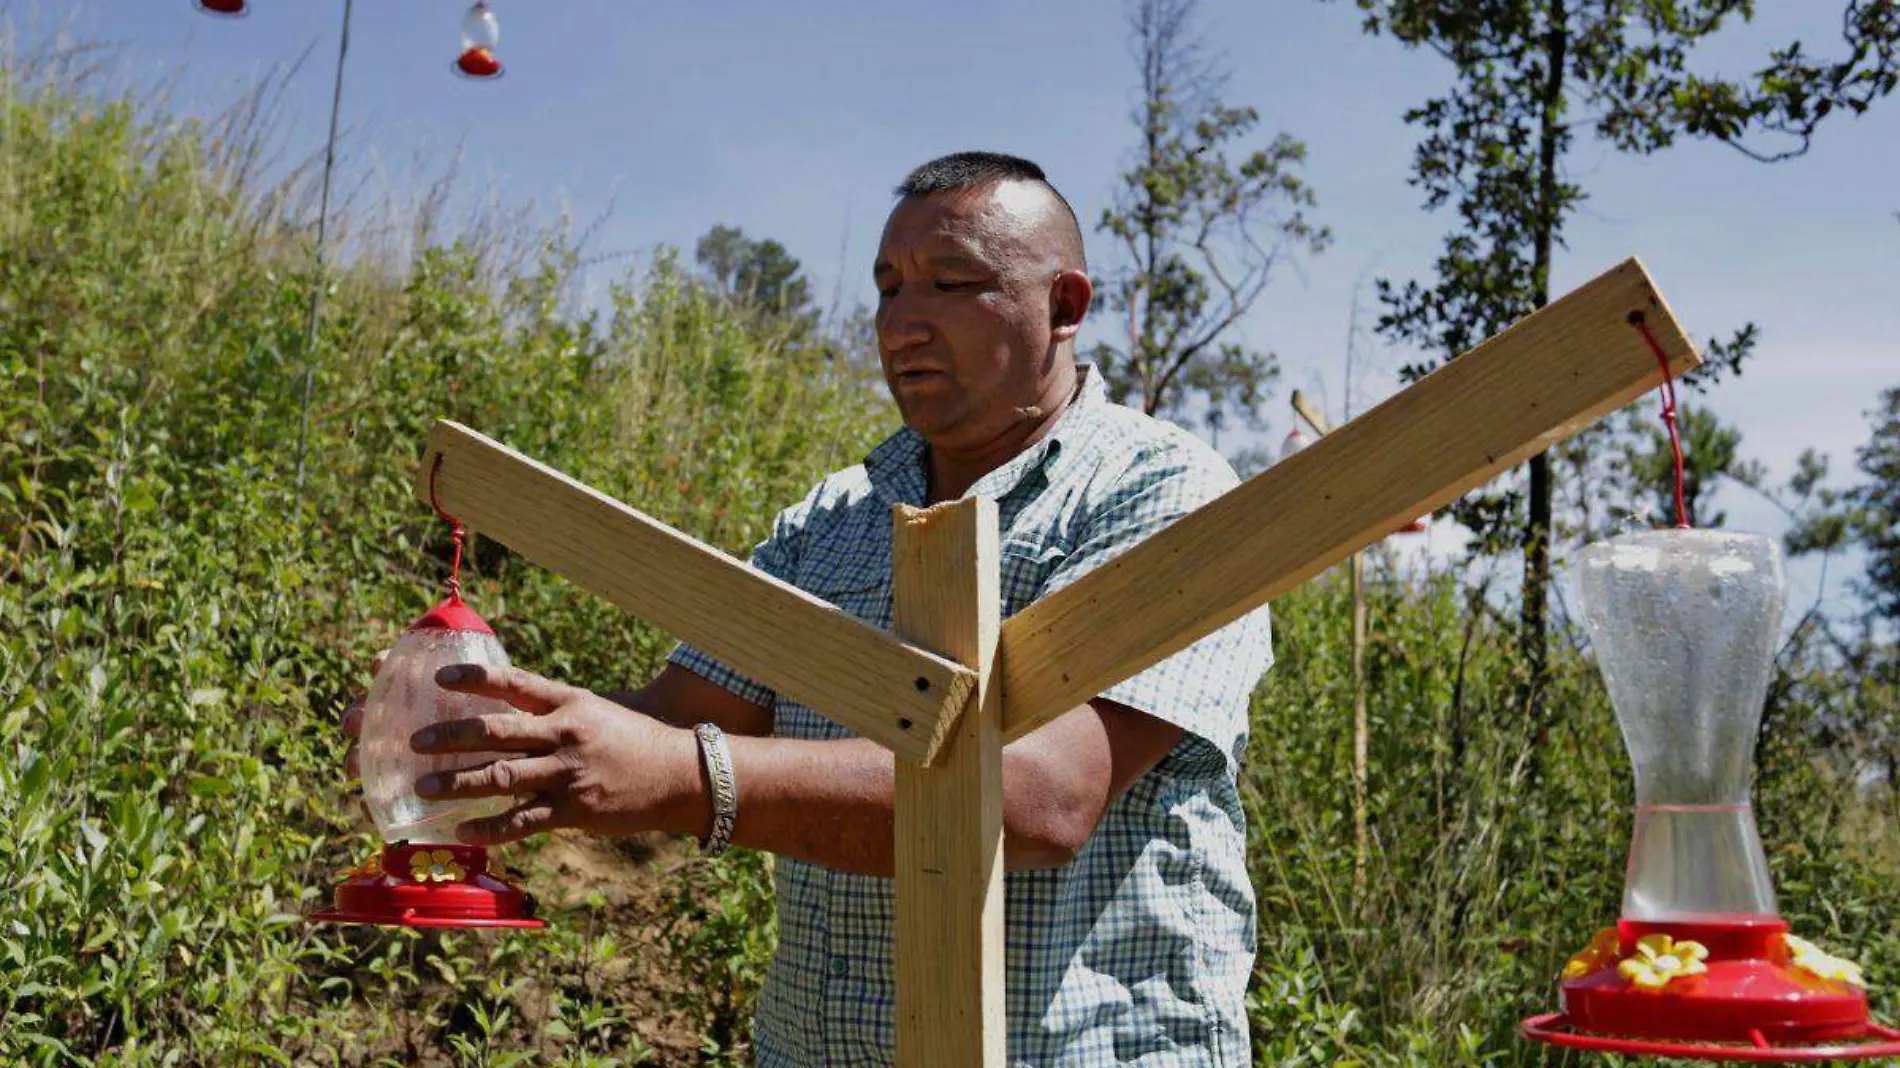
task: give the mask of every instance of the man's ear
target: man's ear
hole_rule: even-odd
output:
[[[1079,270],[1064,270],[1052,280],[1050,298],[1052,340],[1056,342],[1071,341],[1076,337],[1092,301],[1093,285],[1086,273]]]

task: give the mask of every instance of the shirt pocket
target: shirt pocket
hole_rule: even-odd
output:
[[[1004,617],[1012,615],[1040,597],[1049,580],[1069,555],[1069,547],[1055,539],[1019,536],[1005,539],[1000,548],[999,563]]]
[[[887,580],[874,580],[867,582],[827,582],[805,587],[807,591],[862,622],[881,629],[891,630],[893,617],[891,591]]]
[[[890,556],[887,549],[874,544],[839,542],[808,553],[799,563],[796,586],[866,623],[887,630],[891,624]]]
[[[820,598],[861,621],[888,630],[890,626],[890,543],[887,518],[874,514],[869,507],[859,507],[842,516],[818,537],[808,539],[792,579],[798,588]]]

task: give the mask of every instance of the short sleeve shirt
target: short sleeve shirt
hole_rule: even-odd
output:
[[[1244,1000],[1256,936],[1255,905],[1245,863],[1245,826],[1235,778],[1247,744],[1249,696],[1272,661],[1269,615],[1264,606],[1100,695],[1181,727],[1184,738],[1110,808],[1078,855],[1063,867],[1006,874],[1007,1042],[1011,1066],[1241,1066],[1251,1063]],[[1079,394],[1046,437],[969,489],[998,505],[1004,617],[1071,583],[1238,483],[1234,471],[1213,449],[1180,428],[1110,401],[1097,369],[1083,364]],[[774,870],[780,939],[755,1019],[756,1062],[763,1067],[890,1065],[894,1049],[893,882],[781,857]],[[862,464],[826,477],[803,501],[780,514],[752,564],[879,628],[892,629],[891,506],[925,504],[927,444],[907,427],[880,444]],[[854,735],[816,710],[784,698],[684,644],[671,661],[773,711],[776,736],[840,740]]]

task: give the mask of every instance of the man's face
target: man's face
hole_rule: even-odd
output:
[[[1052,370],[1051,285],[1059,266],[1049,255],[1040,225],[1042,192],[1024,183],[1005,183],[902,199],[887,221],[873,273],[879,294],[876,323],[883,374],[907,425],[940,447],[977,447],[1004,433],[1019,421],[1018,408],[1034,403],[1044,378]]]

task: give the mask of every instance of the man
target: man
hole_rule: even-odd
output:
[[[906,424],[858,466],[826,477],[801,503],[783,511],[751,562],[880,628],[892,626],[890,508],[983,495],[998,504],[1005,615],[1068,584],[1236,483],[1230,466],[1189,433],[1110,402],[1097,370],[1075,362],[1076,337],[1093,296],[1075,214],[1032,162],[990,153],[956,153],[919,167],[901,185],[874,264],[881,369]],[[1247,1065],[1250,1055],[1243,1001],[1256,936],[1235,773],[1246,743],[1248,696],[1272,658],[1264,608],[1011,744],[1004,753],[1008,1047],[1012,1065]],[[755,1021],[757,1063],[767,1066],[889,1064],[893,1045],[892,900],[893,758],[887,751],[684,645],[646,688],[610,699],[519,671],[444,668],[443,685],[503,699],[535,715],[465,720],[417,733],[419,752],[506,751],[510,758],[418,784],[428,797],[511,795],[526,799],[507,814],[462,825],[465,841],[495,844],[561,825],[610,834],[658,830],[724,840],[710,766],[729,771],[737,786],[729,841],[776,853],[780,942]]]

